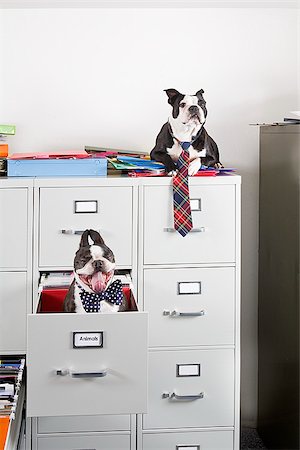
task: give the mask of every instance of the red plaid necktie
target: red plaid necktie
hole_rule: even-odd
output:
[[[174,226],[175,230],[179,232],[183,237],[193,228],[191,210],[190,205],[188,177],[189,155],[188,149],[191,145],[190,142],[181,142],[182,151],[179,157],[177,164],[178,171],[177,175],[173,179],[173,190],[174,222]]]

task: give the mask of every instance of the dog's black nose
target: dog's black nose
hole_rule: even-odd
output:
[[[192,114],[194,114],[198,112],[198,107],[194,105],[189,107],[189,112]]]
[[[96,270],[100,270],[102,268],[102,264],[103,262],[99,260],[97,260],[93,262],[93,265]]]

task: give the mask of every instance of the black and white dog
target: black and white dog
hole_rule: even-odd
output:
[[[164,90],[168,97],[168,102],[172,107],[172,114],[169,118],[168,122],[164,124],[160,132],[157,137],[155,146],[150,153],[151,159],[160,162],[164,164],[169,175],[176,175],[176,163],[182,151],[181,142],[188,142],[192,144],[189,148],[190,161],[188,174],[191,176],[196,174],[200,168],[202,164],[209,167],[223,167],[219,160],[219,153],[217,145],[213,139],[209,136],[204,127],[207,114],[206,103],[202,94],[205,92],[201,89],[194,95],[184,95],[173,89]]]
[[[74,262],[74,279],[64,300],[64,311],[72,313],[101,312],[115,312],[127,310],[125,297],[123,294],[121,281],[117,280],[113,281],[115,266],[115,260],[114,255],[110,248],[105,245],[104,241],[98,232],[90,229],[84,231],[81,239],[79,248],[75,255]]]

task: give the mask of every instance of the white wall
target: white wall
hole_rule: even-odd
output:
[[[0,10],[0,123],[16,123],[17,134],[10,142],[12,152],[74,149],[89,145],[151,150],[157,133],[169,114],[169,109],[163,89],[174,87],[185,93],[195,93],[199,88],[204,88],[209,110],[207,129],[219,144],[221,159],[225,165],[237,167],[243,178],[243,219],[242,356],[242,414],[244,423],[255,425],[257,401],[257,234],[258,218],[258,129],[248,125],[254,122],[280,120],[286,112],[294,109],[297,89],[297,15],[294,9],[199,9],[60,9]]]

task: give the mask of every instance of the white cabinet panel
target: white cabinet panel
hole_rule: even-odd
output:
[[[143,450],[232,450],[233,446],[233,431],[209,431],[197,432],[192,430],[189,432],[182,432],[150,434],[143,434]]]
[[[149,346],[188,346],[234,344],[234,313],[235,291],[235,269],[231,267],[221,268],[149,269],[144,269],[144,306],[149,315]]]
[[[149,390],[148,413],[143,416],[143,429],[201,427],[233,426],[234,422],[234,350],[226,349],[208,350],[157,351],[151,351],[149,357]],[[199,376],[178,376],[178,365],[199,365]]]
[[[178,232],[174,232],[173,207],[173,201],[172,188],[168,186],[146,186],[144,190],[144,264],[169,264],[227,262],[235,262],[235,186],[230,185],[218,186],[190,186],[190,198],[199,199],[200,209],[192,212],[193,222],[193,231],[183,238]]]
[[[10,188],[8,189],[0,189],[0,209],[1,213],[0,228],[0,234],[1,238],[0,243],[0,268],[8,268],[13,269],[22,268],[26,268],[27,264],[27,242],[28,220],[28,214],[27,210],[28,206],[28,190],[25,188]]]
[[[28,316],[27,397],[27,413],[28,417],[47,416],[93,415],[104,414],[126,414],[144,412],[147,408],[147,314],[138,312],[119,312],[121,313],[93,314],[37,314]],[[73,332],[102,332],[103,346],[92,348],[73,348]]]
[[[99,231],[105,242],[113,251],[118,266],[130,266],[132,262],[132,187],[118,187],[40,188],[40,223],[39,246],[39,265],[45,267],[72,267],[75,253],[79,247],[80,233],[87,229],[93,229]],[[92,208],[96,203],[96,208]]]
[[[39,434],[48,433],[53,433],[91,432],[114,431],[123,431],[130,430],[130,415],[100,415],[96,416],[77,416],[55,417],[39,417],[37,421],[37,431]]]
[[[26,351],[26,325],[27,303],[27,276],[26,272],[0,272],[0,352],[19,352],[21,353]]]
[[[37,450],[130,450],[130,435],[123,435],[95,436],[89,436],[79,435],[75,437],[73,436],[49,437],[39,437],[37,440]]]

